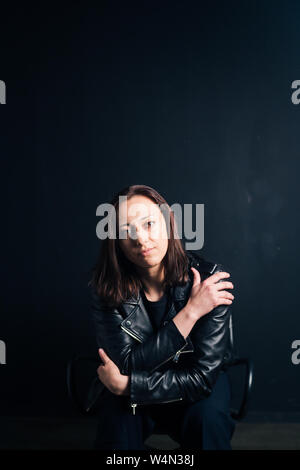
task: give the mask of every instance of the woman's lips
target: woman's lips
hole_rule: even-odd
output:
[[[150,252],[154,249],[152,248],[149,249],[141,252],[142,257],[143,256],[148,256],[146,255],[150,254]]]

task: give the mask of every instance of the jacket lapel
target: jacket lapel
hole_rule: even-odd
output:
[[[138,298],[132,297],[123,302],[122,307],[125,314],[125,318],[121,323],[121,327],[130,334],[136,337],[142,342],[146,340],[150,336],[154,334],[153,327],[147,311],[144,304],[141,294],[139,293]],[[187,292],[190,287],[190,281],[186,285],[182,286],[171,287],[170,292],[171,299],[170,301],[169,308],[164,318],[164,322],[169,322],[185,304]],[[191,345],[190,339],[188,337],[187,341]]]
[[[122,307],[126,315],[125,319],[121,322],[121,326],[126,330],[127,330],[139,338],[142,342],[146,340],[148,336],[154,333],[152,325],[146,309],[143,302],[140,292],[137,299],[132,298],[122,303]]]

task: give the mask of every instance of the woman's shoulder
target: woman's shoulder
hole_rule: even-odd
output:
[[[212,274],[216,272],[224,270],[223,269],[223,265],[212,260],[203,255],[196,251],[192,250],[186,250],[186,253],[189,259],[189,263],[190,267],[194,267],[200,271],[201,272],[205,272],[209,274]]]
[[[226,281],[232,281],[231,270],[222,263],[217,262],[207,258],[199,254],[198,252],[189,250],[189,252],[186,251],[189,257],[190,261],[190,266],[188,267],[193,267],[197,269],[200,273],[203,280],[215,273],[220,272],[229,272],[231,277],[226,278]],[[191,279],[194,278],[190,275]],[[220,279],[219,283],[222,280]]]

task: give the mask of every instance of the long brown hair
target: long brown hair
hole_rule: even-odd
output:
[[[139,292],[143,285],[134,265],[123,253],[118,238],[107,238],[101,241],[101,245],[98,260],[92,270],[92,276],[88,285],[93,287],[106,305],[110,307],[117,307],[124,301],[132,296],[137,297]],[[131,185],[122,189],[115,195],[110,203],[115,209],[117,224],[119,217],[119,196],[127,196],[127,200],[136,195],[142,195],[150,199],[157,204],[167,208],[169,220],[168,245],[167,251],[162,261],[165,269],[165,276],[162,287],[185,284],[188,279],[188,256],[182,245],[181,239],[173,237],[176,229],[174,214],[164,198],[154,189],[145,185]],[[166,217],[163,210],[162,212],[166,221]]]

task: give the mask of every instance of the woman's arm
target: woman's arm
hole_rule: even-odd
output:
[[[184,338],[186,338],[194,326],[197,320],[187,306],[185,307],[172,319],[180,332]],[[130,389],[131,391],[130,385],[131,379],[130,375],[123,375],[115,374],[118,376],[114,376],[118,384],[116,393],[120,395],[130,395]],[[103,378],[99,375],[99,379],[103,381]]]
[[[130,375],[122,375],[114,362],[109,357],[103,349],[99,347],[99,355],[103,363],[103,364],[98,367],[97,371],[100,381],[113,393],[120,395],[130,395]],[[186,306],[172,320],[176,325],[181,334],[186,338],[195,324],[195,318]]]
[[[181,398],[186,401],[193,402],[209,396],[223,363],[224,357],[228,347],[229,341],[229,327],[230,311],[231,307],[226,305],[220,305],[207,315],[200,319],[197,326],[192,333],[192,339],[195,349],[191,356],[189,365],[184,367],[180,368],[180,360],[176,367],[172,366],[165,371],[155,371],[151,373],[144,371],[131,371],[131,377],[130,391],[131,403],[137,404],[161,402]]]
[[[129,395],[132,403],[152,403],[181,398],[187,401],[194,401],[208,396],[211,392],[222,364],[229,342],[229,329],[230,307],[221,305],[200,321],[192,333],[192,339],[196,347],[189,365],[184,367],[170,367],[165,372],[159,371],[151,372],[136,370],[131,371],[131,375],[121,375],[118,369],[105,353],[99,352],[105,365],[98,368],[98,374],[101,381],[114,393],[121,395]]]
[[[217,285],[227,275],[219,264],[218,271],[200,284],[200,275],[198,271],[194,275],[194,282],[187,305],[175,315],[172,320],[162,327],[145,341],[140,343],[122,330],[121,325],[124,319],[118,309],[107,309],[103,306],[99,297],[96,293],[92,291],[92,312],[95,324],[98,347],[103,348],[108,355],[118,366],[122,374],[129,375],[132,370],[152,371],[161,364],[171,359],[185,347],[191,341],[187,339],[195,324],[201,318],[213,310],[214,306],[229,302],[228,297],[232,295],[221,289],[231,286],[232,282],[227,282]]]
[[[172,320],[162,327],[144,342],[140,343],[121,329],[121,324],[124,318],[117,309],[105,309],[97,295],[93,292],[92,297],[93,302],[91,307],[96,333],[96,337],[98,348],[103,348],[107,354],[119,368],[121,373],[125,375],[129,375],[133,369],[138,370],[151,370],[155,368],[160,364],[176,354],[176,352],[185,347],[188,342],[185,336],[190,332],[196,322],[195,318],[191,316],[186,308],[181,309]],[[175,323],[177,318],[179,329]]]

